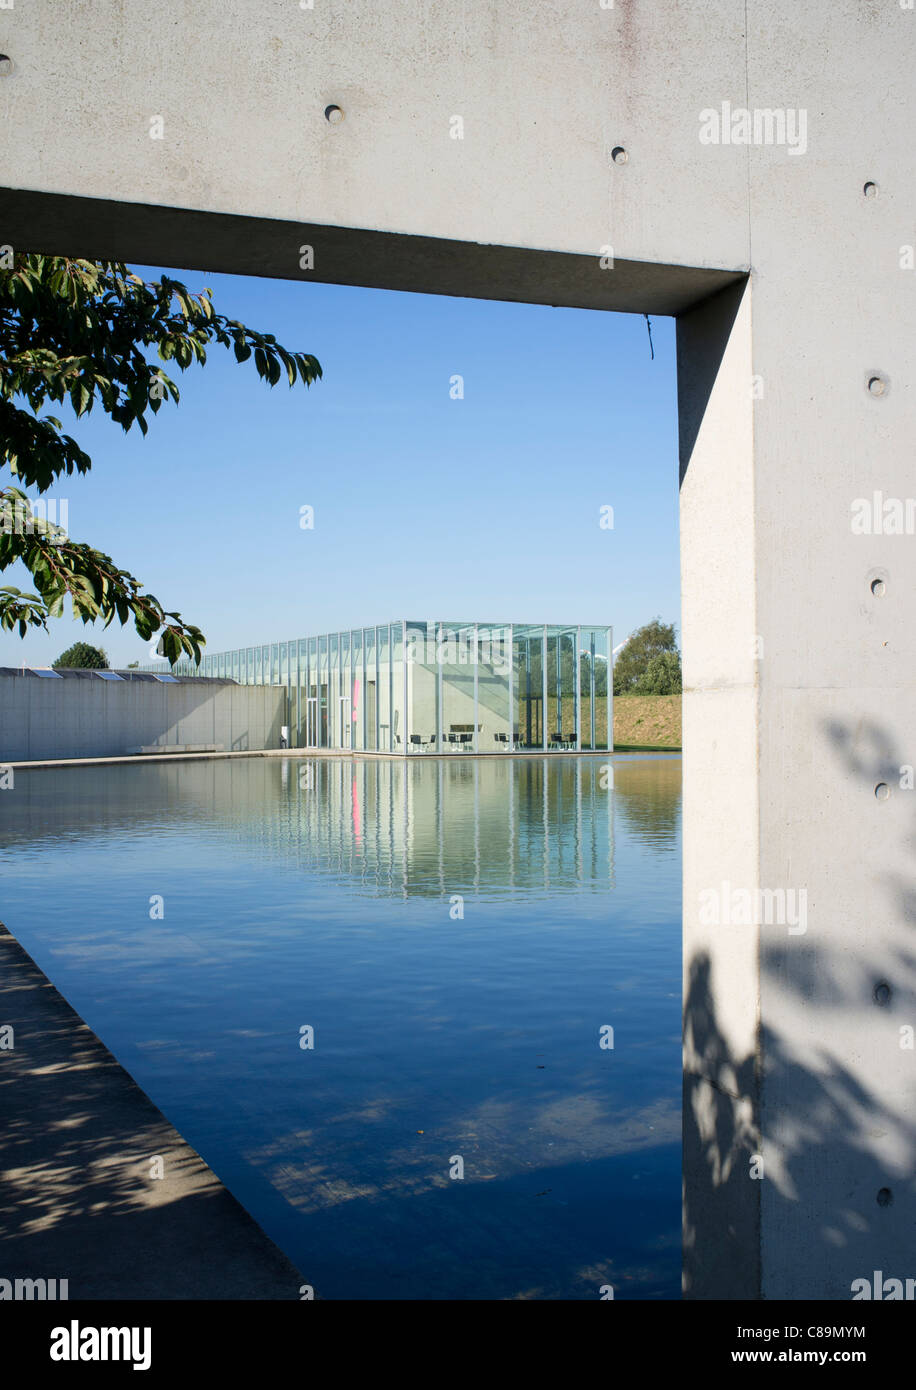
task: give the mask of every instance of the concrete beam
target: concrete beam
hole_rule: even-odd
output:
[[[677,315],[729,284],[742,280],[746,271],[614,259],[613,269],[602,268],[600,254],[561,254],[516,246],[484,245],[447,239],[139,204],[0,188],[3,237],[7,243],[40,251],[204,271],[234,273],[466,297],[627,312]],[[315,249],[315,270],[300,270],[300,246]]]

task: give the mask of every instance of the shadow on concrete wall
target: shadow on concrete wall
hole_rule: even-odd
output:
[[[747,280],[743,278],[698,304],[694,311],[679,315],[676,322],[677,390],[680,469],[680,483],[684,480],[730,336],[746,290]]]
[[[700,950],[689,962],[685,997],[684,1156],[685,1297],[736,1299],[771,1297],[850,1300],[855,1279],[872,1280],[876,1267],[888,1278],[904,1280],[916,1274],[912,1257],[916,1112],[912,1104],[913,1083],[887,1086],[881,1096],[854,1069],[861,1054],[887,1046],[885,1076],[903,1078],[914,1052],[901,1049],[900,1028],[916,1023],[916,945],[895,944],[883,944],[878,956],[864,921],[860,951],[831,946],[829,919],[810,921],[806,936],[762,938],[785,928],[763,928],[760,955],[761,991],[781,1008],[787,1003],[804,1022],[807,1047],[796,1029],[792,1043],[772,1026],[761,1029],[758,1056],[734,1056],[717,1022],[716,999],[723,987],[706,952]],[[823,734],[847,775],[871,789],[882,779],[896,789],[903,763],[888,732],[875,723],[847,725],[835,720],[824,723]],[[895,919],[912,924],[916,918],[916,882],[892,883]],[[761,1180],[751,1178],[753,1156],[763,1154],[765,1166]],[[848,844],[835,851],[855,857],[859,847]],[[762,1107],[759,1099],[761,1075],[766,1080]],[[823,1271],[812,1287],[812,1270]]]

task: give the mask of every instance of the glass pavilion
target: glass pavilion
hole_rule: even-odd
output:
[[[611,627],[403,620],[380,626],[356,629],[204,656],[199,666],[184,659],[171,668],[175,675],[226,678],[242,684],[272,684],[288,688],[290,746],[422,755],[445,753],[501,754],[519,751],[605,751],[612,748]]]

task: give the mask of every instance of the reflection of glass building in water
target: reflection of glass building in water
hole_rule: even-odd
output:
[[[281,779],[289,807],[288,817],[259,827],[273,837],[269,853],[278,854],[277,837],[300,866],[312,873],[328,872],[359,885],[362,892],[431,897],[457,892],[502,897],[529,897],[544,893],[603,893],[614,887],[614,791],[603,762],[589,758],[554,759],[533,757],[520,760],[405,762],[397,760],[297,758],[281,764]]]
[[[174,665],[175,674],[223,677],[245,684],[285,685],[289,696],[290,744],[299,747],[410,754],[466,753],[495,754],[529,750],[562,752],[612,749],[611,627],[403,621],[204,656],[199,667],[186,660]]]
[[[284,890],[307,922],[312,912],[308,891],[298,889],[315,878],[333,880],[344,894],[433,898],[456,893],[539,899],[545,892],[602,894],[614,887],[615,817],[621,791],[632,805],[639,805],[649,760],[609,762],[596,757],[558,758],[545,755],[513,759],[386,759],[299,756],[142,763],[86,769],[52,769],[17,777],[16,813],[0,799],[0,816],[6,808],[2,849],[13,853],[26,846],[44,853],[65,842],[79,853],[83,844],[105,845],[113,826],[139,844],[173,831],[202,848],[201,874],[208,874],[206,854],[220,853],[245,876],[247,864],[285,866],[303,873]],[[633,822],[636,843],[650,845],[656,837],[649,806],[646,818]],[[672,760],[665,789],[679,797],[680,758]],[[262,908],[241,894],[239,913]],[[92,772],[91,796],[82,774]]]

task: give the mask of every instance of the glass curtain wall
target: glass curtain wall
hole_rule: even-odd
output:
[[[576,630],[548,626],[546,630],[546,696],[545,717],[548,748],[567,750],[577,748],[578,722],[576,718],[577,701]]]
[[[365,677],[363,653],[363,631],[359,629],[350,632],[350,701],[351,723],[351,748],[361,751],[365,749]]]
[[[613,682],[611,676],[611,634],[607,628],[582,628],[579,632],[582,748],[596,751],[609,749],[609,732],[613,727]]]
[[[404,624],[398,621],[390,626],[391,666],[392,673],[391,690],[391,752],[406,753],[406,684],[407,666],[404,660]]]
[[[393,747],[392,730],[392,664],[389,626],[385,625],[376,628],[378,684],[378,717],[379,737],[378,746],[380,751],[391,751]]]
[[[326,712],[327,732],[327,747],[342,747],[342,731],[340,725],[340,650],[339,633],[328,633],[327,638]]]
[[[436,751],[438,743],[439,705],[439,672],[437,662],[438,643],[436,625],[431,623],[411,621],[406,623],[404,658],[406,681],[407,722],[407,753],[418,753]]]
[[[186,659],[172,665],[174,675],[215,677],[243,683],[280,685],[287,690],[291,746],[415,754],[533,751],[606,751],[613,746],[613,631],[609,627],[408,621],[203,656],[198,667]]]
[[[324,748],[330,747],[330,721],[329,716],[330,704],[328,635],[322,635],[318,640],[318,746]]]
[[[298,643],[298,665],[296,685],[296,696],[297,702],[295,719],[296,739],[296,747],[307,747],[308,678],[308,639],[300,639]]]
[[[440,678],[442,719],[442,752],[475,752],[479,721],[475,714],[476,625],[457,623],[441,623],[439,627],[438,653]]]
[[[544,718],[545,690],[545,665],[544,658],[545,628],[541,626],[514,625],[513,630],[513,689],[514,693],[513,736],[515,747],[521,749],[542,749],[546,747]]]
[[[350,652],[350,632],[338,634],[339,666],[338,691],[339,718],[338,731],[338,746],[347,750],[352,747],[352,697],[350,677],[351,673]]]
[[[378,675],[376,659],[376,629],[367,627],[363,634],[365,673],[365,711],[366,749],[375,752],[378,748]]]
[[[511,626],[482,624],[477,626],[477,658],[476,665],[478,744],[477,751],[483,753],[512,751],[514,741],[512,722],[512,649]]]

